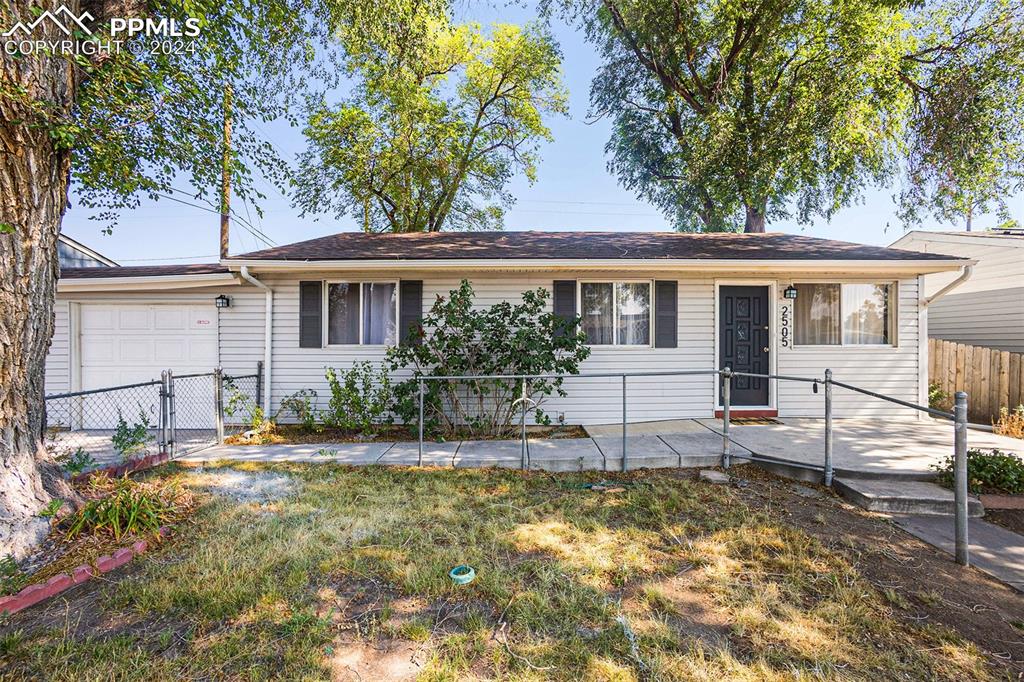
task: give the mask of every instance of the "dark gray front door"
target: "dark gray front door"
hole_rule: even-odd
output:
[[[765,286],[721,286],[719,290],[719,367],[729,367],[734,371],[769,374],[769,288]],[[738,376],[732,378],[731,391],[731,406],[767,406],[769,401],[768,379],[757,377]]]

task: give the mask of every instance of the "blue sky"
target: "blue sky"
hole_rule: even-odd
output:
[[[570,93],[570,116],[548,121],[555,140],[542,148],[537,180],[533,185],[518,177],[509,185],[516,202],[507,213],[506,230],[584,230],[655,231],[672,229],[658,210],[622,188],[607,170],[604,149],[611,129],[607,121],[589,121],[587,117],[590,82],[600,62],[594,50],[578,31],[557,22],[553,28],[562,50],[566,84]],[[64,232],[125,265],[164,262],[200,262],[216,260],[219,230],[219,215],[166,200],[145,203],[137,210],[123,212],[111,236],[100,233],[103,224],[90,219],[88,210],[74,207],[75,197],[72,191],[72,206],[62,223]],[[866,195],[862,203],[844,209],[829,222],[821,219],[805,227],[788,220],[769,224],[768,229],[880,245],[889,244],[904,232],[888,190],[875,190]],[[358,228],[352,219],[324,216],[300,218],[297,209],[268,183],[260,183],[268,198],[262,202],[265,217],[258,219],[255,210],[235,203],[234,209],[247,216],[275,243],[282,244]],[[503,6],[468,3],[459,12],[459,19],[490,23],[496,21],[523,23],[534,18],[533,7]],[[301,131],[282,124],[262,124],[257,128],[289,159],[304,146]],[[241,253],[265,246],[238,224],[232,227],[232,253]],[[1024,198],[1017,196],[1010,207],[1015,218],[1024,223]],[[995,223],[993,216],[975,220],[977,230]],[[961,229],[948,225],[927,225],[932,229]],[[179,195],[186,201],[193,201],[188,195]]]

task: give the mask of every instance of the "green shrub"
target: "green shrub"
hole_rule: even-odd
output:
[[[81,446],[73,453],[60,458],[62,468],[73,477],[78,475],[95,466],[96,462]]]
[[[242,423],[247,429],[259,429],[265,421],[265,416],[262,408],[257,400],[252,398],[248,393],[240,390],[231,378],[224,376],[223,381],[223,387],[228,399],[224,402],[223,411],[226,416],[233,418],[238,415]]]
[[[8,554],[0,557],[0,596],[4,596],[16,593],[26,585],[28,580],[28,576],[20,570],[16,561],[12,555]]]
[[[145,451],[147,443],[154,439],[148,433],[151,428],[148,415],[139,403],[138,421],[131,423],[127,422],[119,409],[118,412],[118,421],[113,435],[111,439],[114,449],[124,459],[129,459],[141,452]]]
[[[946,411],[951,411],[953,407],[953,403],[952,396],[948,393],[941,389],[940,383],[936,382],[929,383],[928,403],[931,408]]]
[[[459,288],[450,292],[448,298],[439,297],[408,344],[389,348],[387,358],[389,371],[412,370],[413,377],[396,385],[394,412],[408,425],[418,424],[418,375],[575,374],[590,352],[576,321],[565,321],[548,311],[549,292],[542,288],[524,292],[520,303],[501,302],[485,308],[473,306],[474,292],[470,283],[463,279]],[[450,436],[460,431],[471,437],[510,435],[519,419],[522,384],[518,381],[480,380],[425,382],[424,411],[424,430],[432,435]],[[528,381],[526,387],[535,423],[546,424],[551,422],[542,407],[545,399],[555,394],[565,396],[562,379]]]
[[[375,370],[370,361],[355,362],[349,369],[337,371],[333,368],[325,368],[325,375],[331,391],[331,397],[327,408],[322,414],[323,421],[326,426],[365,433],[373,432],[376,426],[392,422],[391,410],[393,399],[391,380],[383,365]]]
[[[967,454],[968,487],[971,493],[1024,494],[1024,460],[1012,454],[995,449],[989,451],[970,449]],[[954,475],[954,458],[950,456],[940,463],[931,467],[939,472],[939,483],[947,487],[953,487]]]
[[[87,502],[72,518],[67,534],[69,539],[85,532],[112,534],[115,539],[120,539],[124,536],[156,533],[162,525],[170,521],[187,497],[175,484],[136,482],[126,476],[118,479],[110,479],[104,475],[98,475],[90,481],[90,491],[101,496]]]
[[[311,389],[302,389],[282,399],[278,413],[291,413],[306,431],[315,431],[318,427],[317,420],[318,414],[314,404],[317,397],[316,391]]]

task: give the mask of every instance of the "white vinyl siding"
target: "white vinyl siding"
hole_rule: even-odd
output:
[[[935,234],[914,231],[901,239],[894,245],[904,249],[944,254],[977,260],[971,278],[928,307],[928,333],[931,337],[1014,352],[1024,352],[1024,237],[988,236],[983,233]],[[959,275],[955,272],[925,275],[925,296],[932,295]]]
[[[53,336],[46,360],[45,371],[45,391],[47,395],[67,392],[71,391],[71,372],[69,319],[70,315],[70,308],[67,301],[57,300],[54,305],[55,319]]]

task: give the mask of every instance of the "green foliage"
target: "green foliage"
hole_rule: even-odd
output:
[[[120,410],[118,410],[118,421],[111,442],[116,452],[125,460],[131,459],[135,455],[145,450],[147,443],[154,439],[148,432],[151,428],[148,415],[139,403],[138,420],[132,423],[127,422]]]
[[[578,372],[580,363],[589,356],[590,350],[585,344],[585,336],[574,323],[560,319],[547,310],[550,294],[545,288],[523,292],[521,303],[501,302],[485,308],[474,306],[474,293],[470,282],[465,280],[446,298],[439,296],[423,321],[423,331],[410,338],[411,343],[389,348],[387,358],[390,373],[412,369],[413,377],[395,386],[395,412],[408,426],[418,424],[419,375],[573,374]],[[515,381],[470,380],[446,382],[425,381],[424,428],[428,434],[448,436],[464,431],[468,437],[509,435],[520,414],[521,382]],[[536,423],[550,423],[542,408],[544,400],[553,395],[566,396],[561,378],[529,380],[525,383]]]
[[[976,449],[969,449],[967,453],[968,487],[971,493],[1024,494],[1024,460],[1011,453],[1005,453],[997,449],[987,451]],[[953,487],[954,477],[954,458],[950,456],[937,465],[931,467],[939,472],[939,482],[947,487]]]
[[[8,554],[0,557],[0,596],[4,596],[16,593],[27,584],[28,576],[21,571],[13,555]]]
[[[952,410],[952,398],[949,393],[941,389],[941,384],[937,382],[933,382],[929,384],[928,399],[928,403],[930,408],[946,411]]]
[[[339,372],[332,368],[325,368],[325,375],[332,393],[327,408],[322,414],[324,425],[333,428],[369,433],[378,425],[391,422],[392,418],[389,413],[392,402],[392,392],[391,379],[382,364],[376,371],[369,361],[355,362],[350,368]]]
[[[318,429],[317,419],[318,414],[314,404],[318,393],[312,389],[302,389],[286,397],[281,400],[279,413],[291,413],[306,431],[314,431]]]
[[[225,415],[231,417],[239,416],[242,420],[243,425],[250,429],[257,429],[264,423],[265,417],[263,410],[258,401],[258,397],[254,398],[247,392],[240,390],[230,377],[223,377],[223,387],[228,399],[224,402],[223,410]]]
[[[905,219],[917,219],[931,207],[943,217],[1001,202],[1021,181],[1024,51],[1021,38],[1023,7],[1008,0],[939,0],[916,2],[753,0],[697,2],[608,0],[594,5],[566,0],[548,0],[545,5],[566,7],[584,23],[589,39],[599,47],[604,63],[591,88],[594,112],[611,118],[614,132],[606,148],[612,157],[610,166],[622,183],[661,208],[683,230],[763,230],[764,221],[789,218],[805,224],[818,216],[827,218],[858,199],[868,185],[887,185],[905,165],[907,172],[900,200]]]
[[[64,501],[55,497],[39,512],[38,516],[42,518],[47,518],[51,519],[56,518],[57,515],[64,506]]]
[[[413,3],[383,34],[367,35],[362,25],[341,27],[342,40],[350,47],[349,72],[356,82],[355,92],[339,106],[316,105],[305,131],[311,145],[301,157],[297,177],[297,203],[306,211],[330,210],[339,216],[350,212],[361,220],[364,230],[400,232],[501,228],[505,206],[512,200],[503,188],[515,173],[522,172],[531,182],[535,179],[538,143],[552,139],[542,116],[567,111],[566,94],[561,82],[559,52],[550,34],[540,26],[494,25],[486,35],[477,24],[456,25],[428,4]]]
[[[89,469],[93,468],[96,464],[92,456],[80,447],[73,452],[62,459],[62,469],[73,477],[79,475]]]
[[[69,540],[84,532],[111,534],[116,540],[128,535],[154,534],[163,525],[172,519],[184,497],[180,489],[174,483],[146,483],[136,482],[126,476],[112,481],[101,476],[93,484],[94,489],[102,489],[102,497],[89,500],[72,518],[67,534]]]

